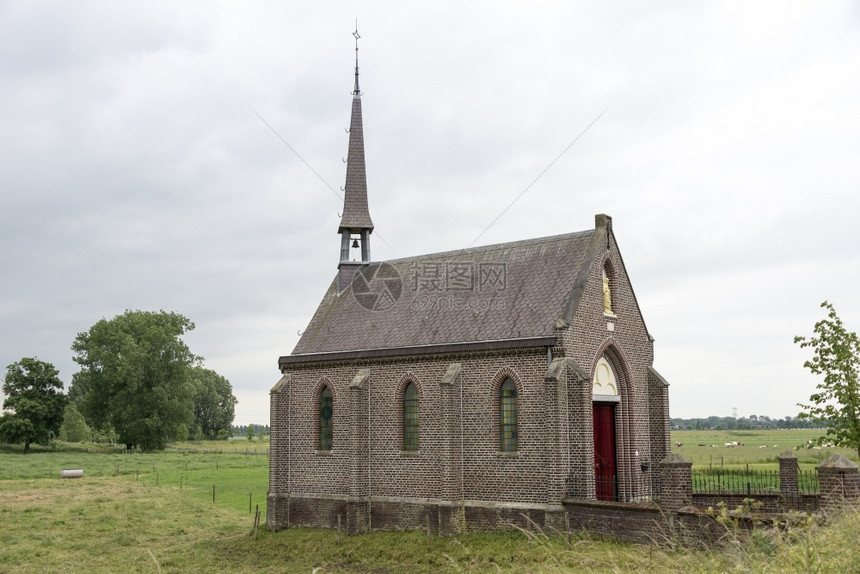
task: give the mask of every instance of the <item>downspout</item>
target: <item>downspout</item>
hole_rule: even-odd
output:
[[[366,382],[367,386],[368,421],[367,438],[368,453],[367,454],[368,476],[368,532],[372,531],[371,514],[372,516],[371,507],[372,481],[371,476],[371,407],[370,384],[370,377],[368,377]]]
[[[460,474],[461,514],[461,533],[465,533],[465,526],[466,522],[465,513],[464,459],[464,437],[463,394],[464,378],[460,376],[460,437],[461,447]]]
[[[288,500],[287,509],[287,525],[290,525],[290,510],[291,504],[289,503],[289,499],[291,491],[291,452],[292,448],[291,439],[291,395],[292,381],[290,381],[290,385],[288,386],[287,407],[287,448],[288,452],[287,491]],[[271,455],[271,447],[270,449],[270,457]]]

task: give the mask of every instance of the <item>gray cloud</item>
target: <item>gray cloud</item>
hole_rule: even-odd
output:
[[[186,337],[193,351],[232,382],[238,398],[237,423],[268,421],[268,389],[277,379],[276,357],[290,352],[337,268],[339,203],[334,194],[254,115],[256,110],[335,189],[343,185],[354,47],[351,31],[357,14],[361,31],[361,69],[374,256],[386,258],[465,247],[605,108],[609,111],[480,240],[486,244],[590,228],[595,213],[610,213],[647,325],[656,339],[656,367],[672,382],[672,415],[748,414],[793,415],[815,386],[791,337],[811,331],[821,299],[831,299],[850,328],[859,329],[857,226],[860,141],[860,41],[858,11],[851,3],[601,4],[434,3],[431,7],[372,2],[359,13],[345,2],[298,6],[291,3],[97,3],[7,2],[0,5],[0,336],[3,366],[31,354],[56,364],[67,384],[76,370],[69,348],[75,334],[126,309],[171,310],[187,315],[198,327]]]

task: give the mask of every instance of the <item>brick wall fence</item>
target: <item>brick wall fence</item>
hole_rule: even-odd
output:
[[[833,455],[817,467],[820,487],[820,495],[800,495],[797,458],[792,452],[785,452],[780,457],[781,493],[754,497],[754,503],[743,494],[713,495],[694,494],[692,490],[691,473],[692,463],[677,454],[671,454],[660,463],[661,482],[662,486],[659,499],[654,503],[627,503],[572,499],[564,499],[566,525],[573,530],[584,530],[593,534],[604,535],[626,541],[662,543],[680,539],[695,542],[715,543],[728,531],[718,518],[720,510],[714,510],[721,501],[733,525],[741,529],[751,529],[761,522],[792,510],[812,511],[860,499],[860,476],[857,465],[840,455]]]
[[[756,497],[753,506],[744,495],[729,494],[724,496],[693,494],[691,475],[692,463],[678,454],[670,454],[659,464],[661,495],[651,502],[612,502],[566,497],[560,505],[526,503],[446,502],[435,499],[397,498],[374,498],[372,505],[332,496],[327,506],[315,497],[307,500],[295,495],[288,501],[293,523],[326,523],[331,529],[338,526],[337,517],[342,516],[341,527],[354,535],[362,531],[358,526],[367,519],[355,514],[369,513],[375,529],[404,529],[429,527],[439,535],[454,535],[470,530],[540,527],[547,532],[580,531],[630,542],[662,544],[681,540],[690,543],[717,543],[729,530],[719,519],[718,503],[723,502],[733,526],[740,530],[750,530],[791,510],[812,511],[860,499],[860,476],[857,465],[840,455],[831,456],[817,467],[820,486],[820,495],[800,495],[798,491],[798,464],[793,452],[780,455],[781,493]]]

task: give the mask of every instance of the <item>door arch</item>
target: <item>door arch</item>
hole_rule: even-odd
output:
[[[593,396],[592,410],[593,416],[593,438],[595,495],[598,500],[611,501],[618,500],[618,459],[616,425],[617,406],[621,400],[618,381],[613,367],[604,356],[599,359],[595,367],[592,384]]]

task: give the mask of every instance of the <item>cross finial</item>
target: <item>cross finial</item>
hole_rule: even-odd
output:
[[[361,37],[358,31],[357,26],[357,18],[356,20],[356,27],[353,33],[355,40],[356,47],[355,48],[356,53],[355,60],[355,84],[353,93],[354,97],[360,97],[359,80],[358,51],[358,41]]]

